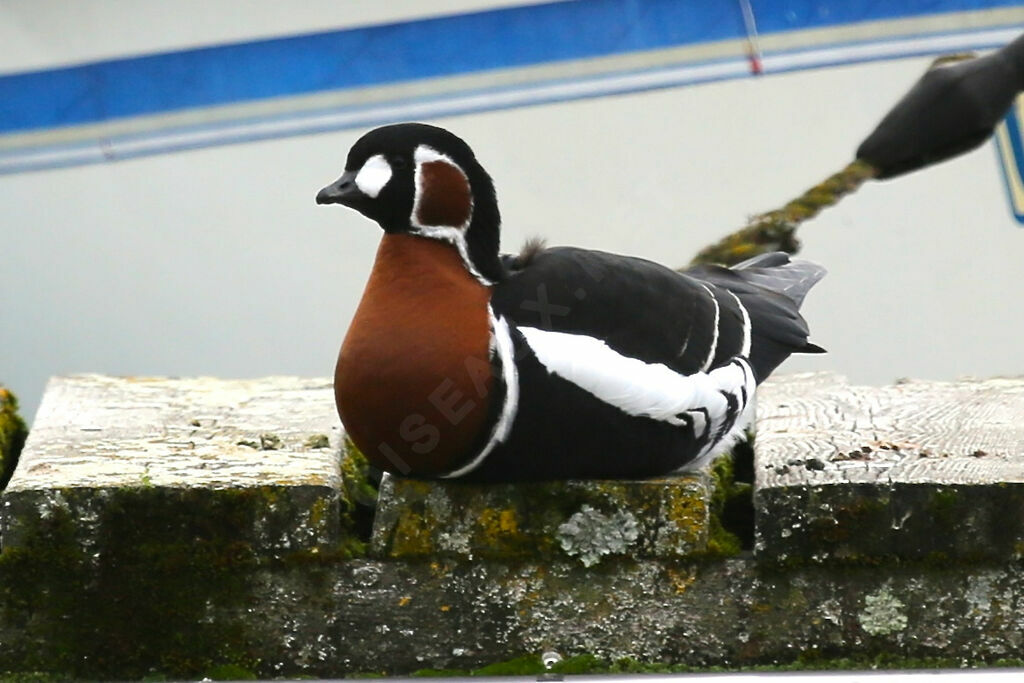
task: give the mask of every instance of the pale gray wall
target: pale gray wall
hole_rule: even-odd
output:
[[[0,178],[0,340],[0,379],[20,395],[30,418],[48,376],[70,372],[248,377],[272,374],[328,375],[372,261],[380,230],[352,212],[313,204],[316,190],[339,175],[348,146],[364,131],[354,130]],[[775,207],[848,162],[857,143],[924,69],[929,59],[908,59],[435,120],[466,138],[496,180],[505,220],[504,248],[514,250],[527,235],[544,234],[552,244],[573,244],[642,256],[680,266],[700,248],[759,211]],[[1011,219],[991,144],[952,163],[886,183],[872,183],[804,228],[805,256],[827,265],[831,274],[809,297],[805,310],[815,341],[831,350],[828,356],[791,359],[781,371],[836,369],[858,382],[880,383],[901,376],[932,378],[1021,373],[1020,256],[1024,234]],[[322,21],[313,13],[281,33],[362,22],[338,13]],[[271,30],[273,22],[253,20],[254,35]],[[0,45],[12,32],[11,24],[0,21]],[[188,31],[178,26],[162,33],[175,39]],[[45,27],[13,33],[38,38]],[[493,5],[465,1],[451,7]],[[61,53],[48,33],[51,54]]]

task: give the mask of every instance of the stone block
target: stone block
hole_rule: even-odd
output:
[[[91,547],[111,531],[103,527],[121,515],[125,506],[137,507],[136,514],[175,524],[174,510],[184,511],[190,520],[207,507],[210,532],[220,523],[237,525],[230,535],[250,545],[257,555],[331,547],[340,542],[340,474],[337,454],[341,439],[329,381],[286,378],[234,381],[210,379],[119,378],[87,375],[55,378],[49,384],[19,464],[0,503],[0,544],[5,548],[22,546],[25,535],[52,515],[68,513],[75,521],[75,536],[84,547]],[[236,512],[222,519],[215,513],[226,506]]]
[[[315,562],[344,555],[346,538],[338,454],[341,440],[330,381],[285,378],[242,381],[74,376],[51,380],[15,472],[0,501],[0,669],[54,671],[85,678],[139,678],[157,672],[192,677],[225,665],[225,671],[252,671],[281,632],[271,632],[253,616],[253,606],[286,599],[278,589],[265,590],[258,577],[269,568]]]
[[[78,377],[53,380],[11,487],[0,498],[0,670],[59,680],[343,677],[369,673],[405,675],[422,668],[466,669],[552,650],[565,656],[686,667],[835,663],[835,658],[855,658],[864,665],[981,664],[1018,658],[1024,642],[1024,571],[1015,551],[1021,515],[1013,505],[1015,443],[1022,442],[1016,412],[1022,391],[1016,380],[849,387],[839,377],[816,375],[773,381],[761,395],[757,458],[759,557],[739,553],[717,521],[726,493],[735,493],[728,460],[684,478],[640,482],[573,482],[496,486],[385,480],[371,557],[355,557],[333,544],[346,541],[338,457],[339,433],[328,380],[136,380]]]
[[[712,534],[712,501],[717,479],[710,468],[672,478],[642,481],[576,481],[494,485],[419,481],[388,476],[382,484],[370,551],[379,558],[406,559],[430,557],[472,559],[573,558],[588,567],[608,556],[667,558],[722,551],[722,530]]]
[[[420,669],[469,669],[551,649],[566,657],[593,655],[608,663],[624,658],[679,668],[795,664],[804,668],[933,667],[959,667],[1019,658],[1024,642],[1024,574],[1019,563],[980,567],[968,564],[944,566],[916,564],[893,567],[809,565],[779,571],[745,556],[704,561],[646,560],[607,562],[586,569],[578,562],[405,562],[361,560],[338,571],[339,622],[335,625],[339,649],[328,657],[352,662],[349,672],[385,672],[402,675]],[[761,681],[761,675],[749,675],[742,680]],[[328,667],[320,676],[338,675]]]
[[[818,561],[879,562],[893,559],[993,561],[1012,560],[1024,555],[1024,379],[963,380],[952,382],[905,381],[882,387],[852,386],[836,374],[791,375],[766,382],[759,392],[755,453],[756,550],[760,559],[788,562]]]

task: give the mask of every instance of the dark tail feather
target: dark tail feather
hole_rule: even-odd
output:
[[[828,273],[824,267],[812,262],[792,258],[785,252],[772,252],[756,256],[731,267],[743,279],[748,282],[782,294],[794,302],[798,310],[802,306],[803,300],[810,289]],[[825,353],[826,349],[808,341],[801,347],[793,350],[798,353]]]
[[[791,259],[789,255],[783,252],[771,252],[751,258],[730,268],[745,281],[785,295],[800,308],[807,293],[827,272],[825,268],[812,262],[796,259]]]
[[[809,328],[798,310],[808,292],[825,274],[825,268],[809,262],[791,259],[785,252],[771,252],[750,259],[730,268],[716,265],[699,265],[684,272],[728,290],[740,299],[750,316],[753,341],[750,354],[750,361],[759,383],[792,353],[823,353],[824,349],[808,341]]]

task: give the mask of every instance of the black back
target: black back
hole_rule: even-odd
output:
[[[765,287],[773,281],[765,275],[777,266],[749,268],[755,282],[744,278],[744,271],[705,266],[682,274],[648,260],[570,247],[539,250],[521,270],[512,270],[507,279],[496,286],[491,300],[495,311],[519,325],[597,337],[621,354],[653,363],[661,363],[685,375],[702,370],[714,342],[716,350],[710,368],[718,367],[742,351],[743,314],[730,292],[740,300],[750,316],[752,329],[751,364],[760,382],[792,352],[820,350],[807,344],[808,329],[794,299]],[[825,272],[821,268],[814,282]]]

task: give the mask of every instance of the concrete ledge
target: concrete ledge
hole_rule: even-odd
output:
[[[340,433],[327,380],[137,380],[90,376],[53,380],[14,476],[0,503],[0,671],[48,671],[56,678],[336,677],[369,672],[407,674],[419,668],[471,668],[544,650],[678,666],[734,666],[850,657],[953,658],[976,663],[1019,657],[1024,645],[1024,571],[1019,560],[1022,511],[1018,508],[1021,381],[910,383],[880,388],[850,387],[832,375],[773,379],[761,392],[755,458],[756,552],[743,551],[722,524],[723,496],[734,486],[727,464],[676,480],[488,486],[385,480],[368,557],[350,512],[369,490],[353,460],[340,475]]]
[[[270,635],[252,617],[252,604],[269,599],[258,573],[269,566],[345,556],[349,543],[338,456],[340,433],[329,382],[282,377],[245,381],[77,376],[51,380],[19,463],[0,504],[0,670],[39,670],[86,678],[142,678],[150,672],[198,672],[222,665],[250,670],[262,659],[267,638],[278,639],[280,623]]]
[[[757,512],[757,553],[761,559],[789,562],[818,561],[884,562],[896,559],[1006,561],[1024,556],[1024,379],[1002,379],[937,382],[908,381],[885,387],[857,387],[834,375],[816,373],[767,382],[759,394],[756,451],[755,508]]]
[[[529,653],[554,650],[565,656],[591,654],[608,661],[626,658],[642,662],[698,667],[804,662],[810,667],[840,657],[867,660],[885,654],[893,661],[934,657],[975,663],[1020,657],[1024,642],[1024,573],[1018,565],[936,567],[910,566],[884,568],[807,566],[780,572],[765,569],[748,556],[700,562],[615,560],[587,569],[576,562],[530,563],[416,563],[357,561],[339,572],[338,624],[329,637],[328,661],[349,660],[352,672],[409,672],[421,668],[471,668]]]
[[[716,482],[710,469],[672,479],[633,482],[607,481],[531,483],[512,485],[479,485],[386,478],[381,487],[371,546],[372,553],[379,558],[406,559],[421,557],[479,559],[577,558],[584,566],[593,566],[606,557],[677,557],[721,550],[710,537],[712,497]]]
[[[56,513],[69,514],[76,522],[76,536],[85,548],[111,532],[105,526],[107,510],[115,515],[127,491],[143,509],[150,500],[154,511],[175,504],[191,507],[230,499],[233,505],[245,500],[248,529],[234,528],[259,554],[332,547],[340,542],[341,481],[337,453],[341,435],[328,382],[281,378],[230,382],[212,379],[123,379],[98,376],[75,376],[51,380],[18,467],[4,494],[0,514],[0,548],[19,548],[32,528]]]

